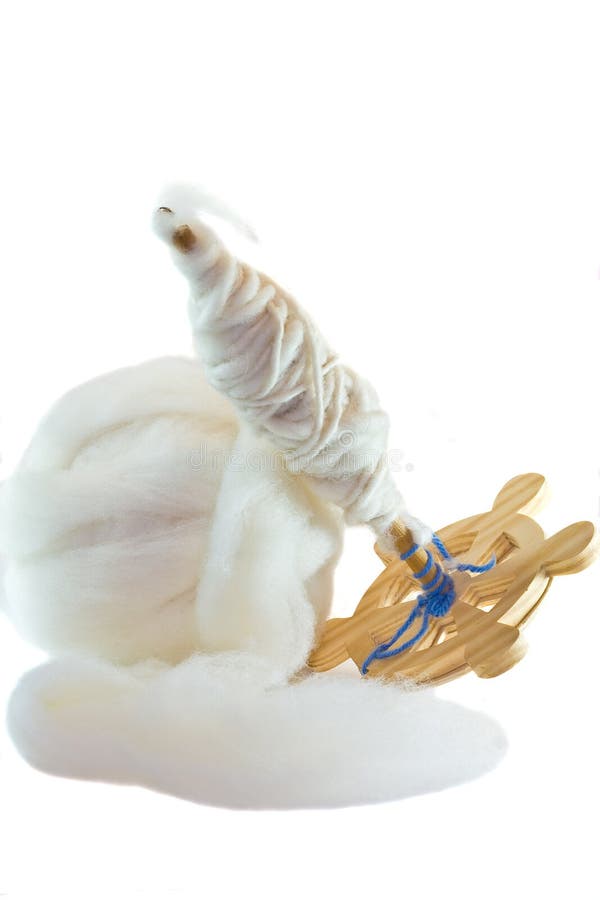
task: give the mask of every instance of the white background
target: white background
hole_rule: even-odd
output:
[[[262,246],[242,249],[298,295],[345,359],[375,383],[393,419],[392,448],[404,452],[400,483],[414,512],[436,527],[487,507],[505,479],[531,469],[547,474],[555,496],[540,521],[551,531],[580,518],[597,520],[600,504],[600,453],[597,412],[600,239],[600,9],[595,2],[203,2],[187,3],[14,3],[2,13],[0,56],[2,92],[1,236],[1,438],[4,475],[12,470],[38,418],[61,391],[101,371],[156,355],[189,351],[184,285],[148,226],[154,195],[170,179],[192,179],[224,198],[255,225]],[[488,711],[502,722],[510,738],[510,751],[499,770],[464,787],[385,806],[322,812],[242,813],[198,807],[139,789],[71,782],[37,774],[18,758],[4,733],[0,737],[0,891],[13,898],[330,897],[598,897],[597,615],[600,566],[557,583],[528,632],[531,653],[517,668],[494,682],[469,677],[442,688],[443,695]],[[379,568],[366,531],[351,532],[337,580],[336,609],[351,609]],[[40,658],[2,620],[0,632],[0,702],[4,703],[18,674]]]

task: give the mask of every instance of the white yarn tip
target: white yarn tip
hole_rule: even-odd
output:
[[[258,242],[258,237],[252,227],[236,212],[223,201],[201,187],[182,183],[177,183],[166,186],[160,193],[157,202],[157,207],[154,217],[154,229],[166,241],[170,235],[172,228],[182,224],[191,224],[196,220],[199,213],[203,213],[215,216],[231,225],[246,238],[254,242]],[[170,211],[172,218],[168,217]]]
[[[165,205],[161,205],[156,208],[153,215],[152,223],[154,232],[164,241],[170,243],[174,230],[179,226],[185,223],[185,217],[175,214],[172,208]]]

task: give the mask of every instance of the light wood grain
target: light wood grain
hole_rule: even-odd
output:
[[[412,648],[393,658],[373,661],[369,668],[369,676],[388,677],[397,675],[439,684],[471,671],[482,677],[494,677],[508,670],[523,657],[526,647],[521,631],[545,596],[554,576],[575,573],[589,566],[598,554],[598,544],[592,522],[577,522],[548,538],[529,514],[538,508],[544,495],[545,481],[541,475],[531,473],[515,477],[502,488],[488,512],[472,516],[440,529],[437,533],[457,561],[483,564],[495,552],[498,564],[490,571],[476,575],[462,572],[452,573],[457,598],[447,616],[432,623],[426,635]],[[386,567],[363,596],[352,617],[332,619],[325,624],[308,664],[316,671],[326,671],[351,657],[359,668],[375,647],[390,638],[406,619],[418,594],[429,578],[420,586],[411,575],[424,567],[426,556],[422,548],[406,561],[375,547]],[[404,552],[412,545],[412,537],[406,526],[399,522],[393,532],[398,553]],[[434,547],[429,547],[435,558],[443,564]]]

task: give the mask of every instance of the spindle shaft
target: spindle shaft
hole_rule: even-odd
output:
[[[408,527],[399,520],[395,520],[390,528],[390,533],[393,539],[395,548],[400,555],[408,553],[415,543],[412,533]],[[406,558],[406,563],[411,570],[414,576],[425,569],[428,563],[429,559],[427,551],[424,547],[419,547],[416,551]],[[415,578],[426,591],[437,577],[435,566],[431,566],[428,572],[420,578]]]

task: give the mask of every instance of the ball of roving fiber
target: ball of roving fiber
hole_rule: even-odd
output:
[[[72,390],[59,401],[41,423],[15,474],[3,485],[0,507],[0,548],[5,560],[5,609],[20,631],[35,644],[52,653],[81,652],[122,664],[155,658],[174,663],[199,650],[250,649],[288,672],[302,666],[314,640],[315,628],[328,612],[332,590],[332,572],[340,550],[341,531],[340,515],[274,462],[273,452],[238,422],[232,406],[206,383],[200,365],[191,359],[165,358],[106,374]]]

